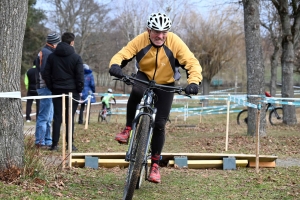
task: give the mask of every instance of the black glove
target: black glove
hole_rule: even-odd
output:
[[[198,85],[194,83],[189,84],[185,89],[185,93],[188,95],[193,94],[196,94],[194,95],[198,94]]]
[[[122,70],[120,66],[116,64],[113,64],[109,70],[110,75],[113,76],[117,77],[118,78],[122,78],[124,76]]]

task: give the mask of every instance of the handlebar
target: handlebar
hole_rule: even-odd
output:
[[[159,84],[157,84],[154,80],[146,81],[139,79],[135,77],[135,74],[130,75],[132,76],[126,75],[124,75],[121,79],[119,78],[115,78],[112,80],[119,80],[124,82],[129,85],[133,85],[136,83],[133,81],[136,81],[140,83],[142,83],[148,86],[148,88],[155,89],[153,88],[157,89],[164,90],[162,91],[176,93],[180,95],[186,96],[191,98],[191,96],[186,94],[182,94],[183,91],[185,91],[185,88],[178,86],[170,86]]]

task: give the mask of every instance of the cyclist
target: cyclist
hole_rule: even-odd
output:
[[[107,94],[106,95],[101,97],[102,105],[102,109],[104,110],[106,106],[108,113],[110,110],[110,103],[109,103],[111,99],[114,100],[114,104],[116,104],[116,101],[113,94],[111,93],[113,92],[112,89],[109,88],[107,91],[109,93]]]
[[[147,30],[133,39],[117,53],[112,58],[110,62],[110,67],[109,71],[110,75],[119,78],[123,78],[122,68],[131,60],[136,57],[138,71],[136,77],[146,81],[153,80],[159,84],[174,86],[175,80],[179,80],[178,67],[183,67],[187,72],[188,77],[187,79],[188,85],[185,90],[186,94],[198,94],[198,87],[202,80],[202,69],[198,61],[183,41],[175,34],[169,31],[172,25],[171,21],[167,15],[163,13],[153,13],[148,17],[147,24]],[[170,111],[174,94],[155,89],[154,91],[157,97],[155,104],[157,111],[151,144],[151,166],[150,173],[148,180],[155,183],[160,183],[161,179],[159,171],[159,163],[160,157],[165,141],[165,127]],[[136,107],[140,102],[144,92],[143,87],[134,84],[128,101],[126,119],[126,126],[124,130],[116,135],[115,139],[120,143],[127,143],[130,134],[133,118],[134,120]]]

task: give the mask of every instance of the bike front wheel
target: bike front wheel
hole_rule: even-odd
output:
[[[247,125],[248,117],[248,111],[249,110],[245,109],[241,111],[240,111],[237,117],[237,124],[240,125]]]
[[[140,188],[140,187],[142,183],[141,179],[143,179],[143,177],[141,177],[141,173],[143,173],[143,172],[142,168],[146,167],[142,164],[145,162],[145,159],[147,163],[146,154],[147,146],[149,145],[148,136],[147,138],[150,127],[150,117],[147,115],[142,115],[140,118],[138,126],[136,130],[135,138],[133,141],[132,147],[132,151],[130,157],[130,161],[127,174],[126,182],[123,195],[123,200],[131,200],[133,196],[135,188]]]
[[[283,121],[283,109],[281,108],[276,108],[272,110],[271,109],[269,116],[269,121],[271,125],[277,125],[282,123]]]

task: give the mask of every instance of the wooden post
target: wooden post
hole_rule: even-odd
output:
[[[225,147],[225,151],[229,150],[228,149],[228,139],[229,125],[229,118],[230,104],[230,94],[228,94],[227,107],[227,117],[226,132],[226,138]]]
[[[85,125],[85,131],[88,127],[89,118],[90,108],[91,96],[89,95],[87,106],[86,116]]]
[[[65,101],[65,94],[62,94],[62,130],[63,128],[62,137],[63,138],[62,141],[62,169],[66,168],[65,167],[66,151],[65,147],[66,145],[65,137],[66,139],[66,129],[65,108],[66,110]]]
[[[199,124],[202,123],[202,118],[203,106],[203,102],[200,102],[202,108],[201,109],[200,113]]]
[[[259,152],[260,140],[259,136],[260,137],[259,133],[260,125],[260,109],[261,107],[259,103],[258,107],[257,116],[257,121],[256,123],[257,125],[256,129],[257,127],[256,134],[256,163],[255,161],[256,165],[256,172],[259,173]]]
[[[69,108],[68,117],[68,144],[69,160],[69,168],[73,167],[72,166],[72,162],[71,164],[72,158],[72,94],[73,93],[69,92],[69,103],[68,110]],[[64,140],[66,139],[64,138],[63,138]]]

